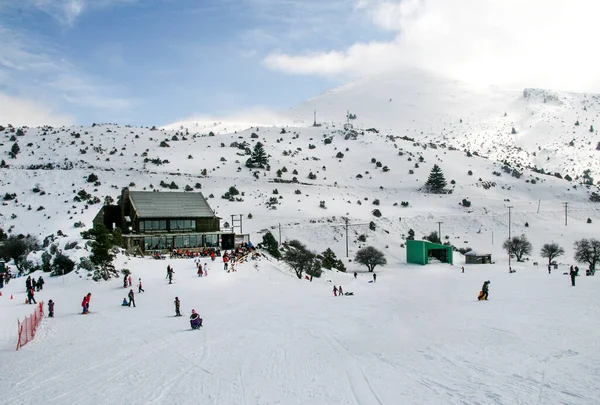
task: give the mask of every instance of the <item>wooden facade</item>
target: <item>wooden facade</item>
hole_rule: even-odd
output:
[[[120,228],[123,237],[124,247],[130,252],[152,253],[158,251],[166,251],[174,249],[197,250],[208,248],[229,249],[234,248],[235,236],[232,232],[220,232],[220,218],[216,216],[204,198],[201,193],[163,192],[131,192],[124,188],[117,206],[104,206],[94,219],[94,226],[104,225],[109,229]]]

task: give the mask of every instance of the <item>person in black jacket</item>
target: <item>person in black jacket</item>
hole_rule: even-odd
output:
[[[575,280],[577,273],[575,269],[571,265],[569,275],[570,275],[572,286],[575,286]]]
[[[134,296],[134,293],[132,289],[130,289],[128,296],[129,299],[128,306],[132,307],[131,306],[133,303],[133,307],[136,307]]]
[[[489,295],[489,287],[490,281],[488,280],[484,282],[479,296],[478,295],[478,300],[487,300]]]
[[[54,302],[51,298],[48,302],[48,316],[50,317],[54,317]]]
[[[174,316],[182,316],[181,312],[180,311],[180,302],[178,298],[179,297],[175,297],[175,302],[174,300],[175,305],[175,309],[176,315]]]

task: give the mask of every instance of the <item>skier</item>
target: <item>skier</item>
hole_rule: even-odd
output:
[[[573,267],[572,265],[570,268],[569,276],[570,275],[572,286],[575,286],[575,282],[576,272]]]
[[[200,318],[199,313],[198,315],[194,309],[192,309],[190,319],[190,324],[192,329],[197,329],[201,327],[202,327],[202,318]]]
[[[33,303],[38,304],[37,303],[34,297],[35,291],[33,287],[31,287],[28,291],[27,295],[28,303],[29,304]]]
[[[373,281],[375,284],[377,277],[376,273],[373,273]]]
[[[203,271],[205,276],[209,275],[208,274],[208,270],[207,263],[205,263],[204,266]]]
[[[340,297],[344,295],[343,294],[342,286],[339,286],[338,289],[339,295]]]
[[[167,274],[166,278],[170,278],[169,277],[171,271],[171,268],[169,264],[167,267]]]
[[[48,302],[48,316],[50,317],[54,317],[54,302],[51,298]]]
[[[128,280],[128,286],[131,287],[132,287],[132,277],[133,276],[129,275]]]
[[[353,273],[355,280],[357,277],[357,273],[355,270],[354,275]]]
[[[143,288],[142,281],[140,277],[138,280],[138,293],[145,292],[145,290]]]
[[[180,302],[178,298],[179,297],[175,297],[175,302],[174,300],[175,305],[175,309],[176,315],[174,316],[182,316],[180,312]]]
[[[461,266],[462,273],[464,273],[464,266]]]
[[[123,284],[123,288],[127,288],[128,286],[128,284],[127,275],[124,275]]]
[[[32,283],[31,276],[28,276],[26,280],[26,291],[29,291],[31,289],[32,285]]]
[[[480,293],[478,297],[478,300],[487,300],[489,295],[489,287],[490,281],[488,280],[484,282]]]
[[[338,290],[336,286],[334,284],[333,292],[335,297],[337,297]]]
[[[133,307],[136,307],[134,296],[133,288],[132,290],[131,288],[128,294],[128,295],[129,300],[128,305],[130,308],[133,303]]]
[[[203,275],[203,271],[201,266],[198,267],[197,275],[198,273],[198,277],[202,277]]]
[[[169,284],[172,284],[172,281],[174,272],[173,268],[169,267],[168,277],[169,281]]]

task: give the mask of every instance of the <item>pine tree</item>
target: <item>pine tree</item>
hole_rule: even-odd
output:
[[[14,158],[18,157],[17,156],[20,152],[20,148],[17,142],[16,142],[12,145],[11,150],[9,153],[9,156],[14,159]]]
[[[254,167],[258,167],[263,168],[267,165],[268,165],[268,156],[265,151],[264,147],[262,143],[258,142],[255,146],[251,156],[251,161]]]
[[[431,192],[435,193],[439,193],[443,192],[447,184],[446,180],[440,167],[437,164],[433,166],[428,179],[425,185],[427,189]]]

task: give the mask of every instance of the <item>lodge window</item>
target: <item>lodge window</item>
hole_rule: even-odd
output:
[[[205,235],[205,246],[208,247],[217,247],[218,245],[218,235]]]
[[[140,231],[144,232],[163,231],[167,231],[167,221],[165,220],[145,220],[139,222],[139,227]]]
[[[196,221],[194,220],[171,220],[169,221],[170,225],[170,231],[184,231],[195,230],[196,228]]]

